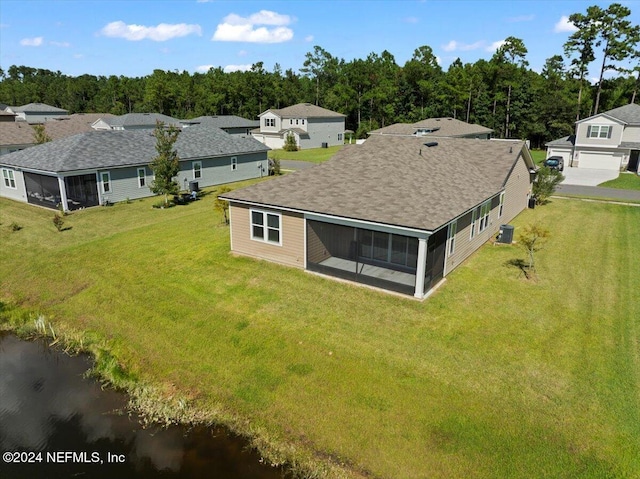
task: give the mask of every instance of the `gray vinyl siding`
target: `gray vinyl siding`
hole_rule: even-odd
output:
[[[148,186],[151,181],[151,170],[146,166],[147,174],[147,185],[142,188],[138,188],[138,182],[137,171],[141,166],[124,168],[98,170],[98,189],[102,204],[106,200],[113,202],[125,201],[127,198],[132,199],[136,199],[151,196],[153,195]],[[109,172],[111,181],[111,192],[107,193],[102,193],[102,178],[100,174],[104,172]]]
[[[619,145],[623,136],[623,130],[624,126],[617,122],[605,117],[598,117],[582,123],[578,124],[576,134],[576,146],[591,146],[614,147]],[[587,135],[589,128],[597,125],[607,126],[607,125],[612,127],[610,138],[589,138]]]
[[[623,131],[622,140],[624,142],[640,142],[640,126],[631,126],[627,125]]]
[[[241,155],[233,155],[217,158],[210,158],[195,160],[182,161],[180,167],[180,171],[178,175],[178,180],[182,189],[184,186],[184,179],[187,178],[187,181],[198,181],[200,188],[205,187],[245,180],[268,175],[268,162],[266,152]],[[200,161],[202,165],[202,176],[198,179],[194,179],[193,164],[195,161]],[[237,158],[237,168],[232,171],[231,160],[232,157]]]
[[[190,181],[197,181],[200,188],[260,177],[262,168],[262,176],[268,175],[268,162],[266,152],[228,156],[216,158],[207,158],[195,160],[186,160],[180,162],[180,170],[177,176],[177,180],[181,189],[187,189]],[[154,195],[149,188],[153,179],[151,168],[145,165],[146,173],[146,187],[139,188],[137,172],[144,165],[137,165],[132,167],[123,168],[105,169],[98,170],[98,173],[109,171],[111,178],[111,192],[103,195],[100,175],[98,188],[103,202],[106,198],[111,202],[119,202],[128,199],[137,199]],[[194,161],[199,161],[202,165],[202,177],[194,180],[193,165]],[[231,164],[232,156],[237,157],[237,168],[232,171]],[[257,168],[259,163],[261,168]]]
[[[322,143],[328,143],[328,146],[340,145],[344,143],[344,139],[345,121],[344,117],[337,117],[333,118],[311,118],[307,119],[307,131],[309,135],[309,139],[301,139],[301,149],[314,148],[322,147]],[[338,134],[342,134],[342,140],[338,140]]]
[[[527,208],[531,187],[531,177],[524,159],[520,156],[505,185],[503,214],[499,217],[499,208],[500,194],[491,198],[491,210],[489,216],[489,224],[484,231],[479,232],[479,216],[475,224],[475,236],[470,238],[471,229],[472,211],[470,211],[458,219],[455,250],[453,255],[446,257],[446,275],[454,269],[486,242],[497,235],[501,225],[510,223],[521,211]]]
[[[24,177],[22,171],[0,165],[0,197],[4,197],[23,202],[27,202],[26,191],[24,180]],[[12,170],[13,171],[16,187],[15,189],[11,188],[5,186],[4,179],[2,175],[2,169]]]

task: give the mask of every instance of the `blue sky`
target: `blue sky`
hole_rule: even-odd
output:
[[[430,45],[445,70],[458,56],[464,62],[474,62],[481,58],[488,59],[507,36],[521,37],[528,51],[527,59],[534,70],[540,71],[546,59],[555,54],[563,54],[562,46],[572,32],[565,18],[572,13],[585,12],[588,6],[596,4],[605,7],[612,2],[545,0],[530,1],[508,0],[486,1],[478,0],[306,1],[133,0],[0,0],[0,66],[5,70],[13,64],[47,69],[74,76],[83,74],[145,76],[157,69],[194,72],[220,66],[228,71],[248,68],[254,63],[262,61],[265,69],[272,70],[275,64],[298,71],[307,54],[317,44],[336,57],[349,60],[388,50],[400,65],[410,59],[415,49],[423,45]],[[640,1],[621,1],[632,10],[631,20],[636,24],[640,23]],[[591,67],[592,76],[597,76],[599,66],[598,59]]]

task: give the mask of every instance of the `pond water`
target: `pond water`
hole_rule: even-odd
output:
[[[0,333],[0,478],[22,479],[93,478],[215,478],[272,479],[285,477],[282,471],[261,463],[259,455],[249,450],[245,441],[222,430],[202,427],[189,428],[175,426],[164,428],[157,426],[142,428],[138,416],[127,413],[127,396],[111,389],[102,389],[98,381],[84,377],[91,364],[90,358],[84,355],[71,357],[41,341],[23,341],[12,335]]]

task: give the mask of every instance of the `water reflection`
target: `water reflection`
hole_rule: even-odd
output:
[[[282,477],[282,472],[261,464],[257,455],[247,451],[245,443],[221,430],[199,427],[187,431],[181,427],[140,429],[138,417],[126,413],[127,397],[112,390],[102,390],[98,382],[82,377],[91,366],[87,356],[70,357],[40,342],[22,341],[11,335],[0,335],[0,453],[17,452],[32,453],[32,458],[22,455],[21,461],[33,459],[31,464],[7,462],[5,454],[0,462],[0,477],[19,478],[107,477],[130,478],[148,477],[191,478],[209,477],[270,479]]]

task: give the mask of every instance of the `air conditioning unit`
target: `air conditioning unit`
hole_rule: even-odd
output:
[[[514,226],[510,225],[501,225],[500,228],[497,240],[498,243],[511,244],[513,241]]]

